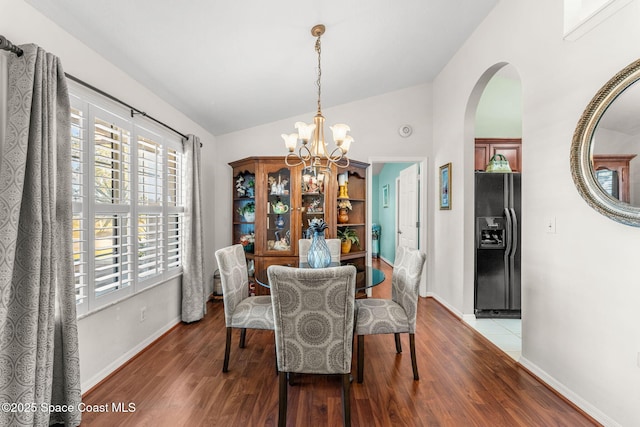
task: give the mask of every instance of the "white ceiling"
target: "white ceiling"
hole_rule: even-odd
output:
[[[232,1],[210,0],[171,1],[167,0],[118,0],[98,1],[76,0],[25,0],[79,39],[215,135],[219,135],[315,111],[317,62],[311,27],[321,22],[327,28],[322,40],[322,107],[326,108],[431,81],[499,0],[238,0]],[[144,109],[153,116],[152,106],[135,106]]]

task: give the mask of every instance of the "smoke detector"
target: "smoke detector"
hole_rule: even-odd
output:
[[[402,125],[399,129],[398,131],[401,137],[405,137],[405,138],[411,135],[412,133],[412,127],[409,125]]]

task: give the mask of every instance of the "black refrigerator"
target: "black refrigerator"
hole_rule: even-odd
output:
[[[521,173],[497,173],[475,172],[475,284],[474,307],[477,318],[520,318],[521,307]]]

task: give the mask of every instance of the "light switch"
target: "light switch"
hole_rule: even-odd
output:
[[[556,232],[556,217],[550,216],[545,218],[545,220],[544,225],[547,233],[555,234]]]

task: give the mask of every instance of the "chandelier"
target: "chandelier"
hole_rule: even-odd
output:
[[[351,130],[347,124],[337,124],[330,127],[336,147],[329,153],[324,137],[324,125],[325,119],[322,114],[321,107],[321,37],[325,31],[325,26],[320,24],[315,26],[311,29],[311,33],[316,39],[315,47],[318,57],[317,91],[318,95],[317,104],[317,112],[312,123],[297,122],[293,125],[299,133],[281,134],[286,146],[289,152],[284,160],[288,167],[304,164],[304,168],[316,170],[322,169],[330,173],[330,167],[332,163],[341,169],[349,166],[349,160],[346,155],[353,140],[351,136],[346,134]]]

